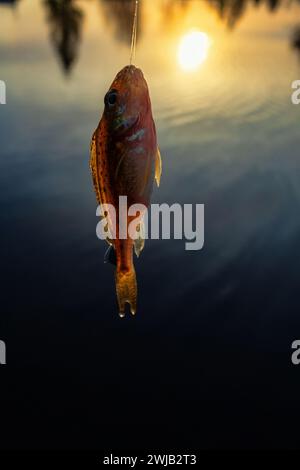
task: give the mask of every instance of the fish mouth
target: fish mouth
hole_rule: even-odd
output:
[[[140,117],[139,113],[137,116],[134,116],[126,118],[125,119],[119,118],[114,121],[114,130],[118,136],[126,136],[132,128],[133,127],[138,123]]]
[[[134,75],[137,79],[139,79],[143,78],[143,74],[140,68],[136,67],[136,66],[132,64],[126,66],[118,73],[116,78],[120,80],[121,79],[133,80],[132,79]]]

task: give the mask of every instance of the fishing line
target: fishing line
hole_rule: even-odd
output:
[[[130,61],[130,65],[132,65],[132,63],[135,59],[136,52],[137,32],[137,20],[138,8],[139,0],[136,0],[135,3],[135,7],[133,23],[132,34],[131,44]]]

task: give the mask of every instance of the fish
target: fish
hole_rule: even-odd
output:
[[[152,113],[152,108],[148,86],[142,71],[134,65],[126,65],[116,76],[104,97],[104,111],[91,140],[90,165],[94,187],[98,204],[104,206],[111,205],[116,211],[115,226],[109,213],[105,213],[108,221],[107,228],[107,241],[110,246],[104,260],[115,264],[115,281],[118,306],[120,318],[125,316],[126,304],[129,304],[130,312],[135,315],[137,307],[137,285],[135,269],[133,259],[133,251],[139,256],[144,247],[144,213],[139,213],[138,230],[139,235],[137,239],[130,238],[128,231],[125,240],[120,236],[119,223],[119,204],[120,196],[126,196],[128,208],[134,204],[142,204],[147,209],[150,204],[154,181],[159,187],[162,170],[162,162],[157,140],[156,128]],[[126,212],[127,227],[135,217]],[[110,236],[114,228],[115,237]]]

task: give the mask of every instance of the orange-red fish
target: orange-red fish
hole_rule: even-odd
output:
[[[116,235],[113,240],[110,236],[111,227],[109,222],[107,241],[111,244],[115,254],[116,263],[115,282],[120,316],[124,316],[126,303],[130,304],[131,313],[135,315],[137,299],[137,287],[135,271],[133,261],[133,249],[139,255],[144,245],[142,216],[139,225],[139,238],[134,240],[128,235],[126,239],[119,238],[119,196],[127,196],[128,207],[134,204],[142,204],[149,207],[154,178],[159,186],[161,171],[161,159],[158,147],[155,125],[152,115],[151,103],[147,83],[140,69],[132,65],[125,67],[118,73],[104,99],[105,106],[103,114],[98,126],[92,137],[90,164],[98,203],[103,205],[110,204],[116,209]],[[128,226],[134,217],[127,215]]]

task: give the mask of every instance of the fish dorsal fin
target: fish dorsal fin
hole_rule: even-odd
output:
[[[93,134],[90,147],[90,168],[92,175],[93,182],[94,188],[96,195],[97,200],[99,204],[102,204],[100,192],[100,185],[98,176],[97,165],[97,160],[96,139],[96,130]]]
[[[143,249],[145,244],[145,229],[144,220],[141,220],[141,221],[138,226],[139,228],[139,236],[134,242],[134,248],[136,256],[139,257],[139,256]]]
[[[157,150],[155,164],[155,179],[158,187],[160,185],[160,181],[162,172],[162,163],[160,151],[158,147],[157,146]]]
[[[97,158],[98,160],[96,141],[96,134],[97,130],[93,134],[90,147],[90,168],[92,175],[93,183],[96,196],[98,204],[102,206],[103,202],[101,198],[100,188],[100,184],[98,172],[98,163]],[[109,228],[109,223],[108,221],[107,228],[107,236],[106,241],[111,245],[113,245],[112,237],[111,232]]]

